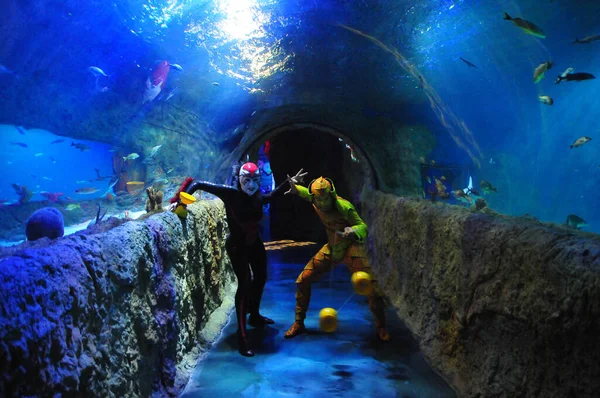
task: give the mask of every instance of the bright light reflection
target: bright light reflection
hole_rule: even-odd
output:
[[[257,30],[260,26],[258,19],[258,15],[253,11],[253,7],[257,5],[254,0],[219,0],[217,3],[218,8],[226,15],[226,18],[218,24],[221,30],[232,39],[243,40],[248,39],[253,32]]]
[[[173,0],[166,0],[166,6],[161,7],[154,5],[152,1],[149,2],[143,6],[150,14],[150,19],[155,20],[155,23],[163,28],[167,28],[167,23],[174,17],[182,15],[184,5],[183,2],[185,1]]]

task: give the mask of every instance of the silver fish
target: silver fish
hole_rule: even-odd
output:
[[[572,44],[586,44],[590,43],[594,41],[599,41],[600,39],[600,35],[591,35],[593,36],[584,37],[586,38],[579,40],[577,37],[575,40]]]
[[[169,66],[176,70],[180,72],[183,72],[183,68],[178,64],[173,64],[169,63]]]
[[[585,144],[591,140],[591,138],[586,136],[581,136],[583,137],[578,138],[574,143],[570,145],[570,149],[577,147],[579,147]]]
[[[89,71],[95,76],[100,76],[109,77],[103,70],[98,67],[95,66],[91,66],[86,69]]]

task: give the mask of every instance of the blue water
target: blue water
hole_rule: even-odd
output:
[[[12,184],[24,185],[34,193],[30,201],[48,200],[41,192],[63,193],[59,200],[71,200],[75,201],[104,196],[108,188],[109,180],[97,180],[98,175],[94,169],[99,170],[101,176],[113,175],[110,145],[87,140],[70,139],[53,134],[45,130],[20,128],[24,135],[13,125],[0,125],[0,157],[2,164],[0,168],[0,202],[4,204],[18,203],[18,196]],[[82,188],[95,188],[99,190],[92,194],[81,194],[74,191]],[[90,149],[86,151],[78,150],[73,144],[86,144]],[[18,143],[26,145],[25,147],[16,144]],[[57,140],[63,141],[51,144]]]
[[[360,1],[224,0],[207,2],[172,0],[96,2],[65,4],[25,4],[12,0],[10,4],[0,62],[9,72],[0,74],[0,85],[33,78],[58,85],[72,96],[71,110],[77,117],[107,104],[139,104],[147,75],[156,61],[164,58],[185,68],[183,74],[171,71],[161,101],[172,91],[174,98],[185,97],[186,108],[204,119],[215,137],[249,121],[254,110],[330,96],[372,118],[384,117],[428,127],[436,136],[437,145],[427,159],[442,164],[461,164],[471,171],[476,189],[481,180],[491,181],[499,193],[485,196],[490,207],[505,214],[520,215],[527,213],[544,221],[563,222],[568,214],[577,214],[588,222],[587,230],[600,232],[599,190],[598,127],[598,80],[554,84],[555,77],[571,66],[575,72],[600,73],[600,43],[572,44],[575,39],[600,34],[600,4],[596,1],[471,1],[453,0],[389,2]],[[48,146],[31,131],[25,138],[10,128],[2,128],[2,199],[15,200],[9,183],[25,184],[38,192],[44,190],[73,193],[77,180],[93,178],[96,166],[107,172],[105,148],[97,147],[89,153],[79,153],[65,144]],[[533,22],[548,35],[543,39],[533,37],[502,17],[504,12]],[[533,84],[533,69],[549,59],[554,65],[540,83]],[[91,66],[101,67],[110,77],[97,79],[86,69]],[[580,148],[569,149],[569,145],[585,134],[593,140]],[[31,146],[26,150],[5,143],[26,140]],[[553,97],[553,107],[537,101],[541,94]],[[56,164],[48,162],[48,156],[32,157],[36,153],[55,154]],[[81,158],[83,167],[68,167]],[[478,66],[470,69],[459,57]],[[114,135],[120,134],[120,126],[114,126]],[[419,88],[420,75],[426,86]],[[26,28],[19,20],[28,20]]]

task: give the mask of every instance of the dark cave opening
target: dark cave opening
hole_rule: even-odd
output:
[[[301,169],[309,173],[305,176],[303,185],[307,186],[312,180],[322,176],[332,178],[338,195],[353,202],[355,206],[359,207],[358,198],[365,178],[361,165],[355,163],[350,159],[349,152],[343,141],[333,134],[324,132],[315,127],[303,127],[283,131],[272,138],[270,159],[276,186],[286,179],[287,174],[294,175]],[[270,219],[270,231],[272,240],[289,239],[300,241],[311,241],[326,243],[326,237],[325,230],[311,204],[295,195],[282,195],[275,198],[271,204]]]

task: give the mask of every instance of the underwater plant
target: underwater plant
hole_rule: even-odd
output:
[[[14,183],[11,185],[19,197],[18,202],[19,204],[23,204],[28,203],[33,195],[33,193],[27,186]]]

